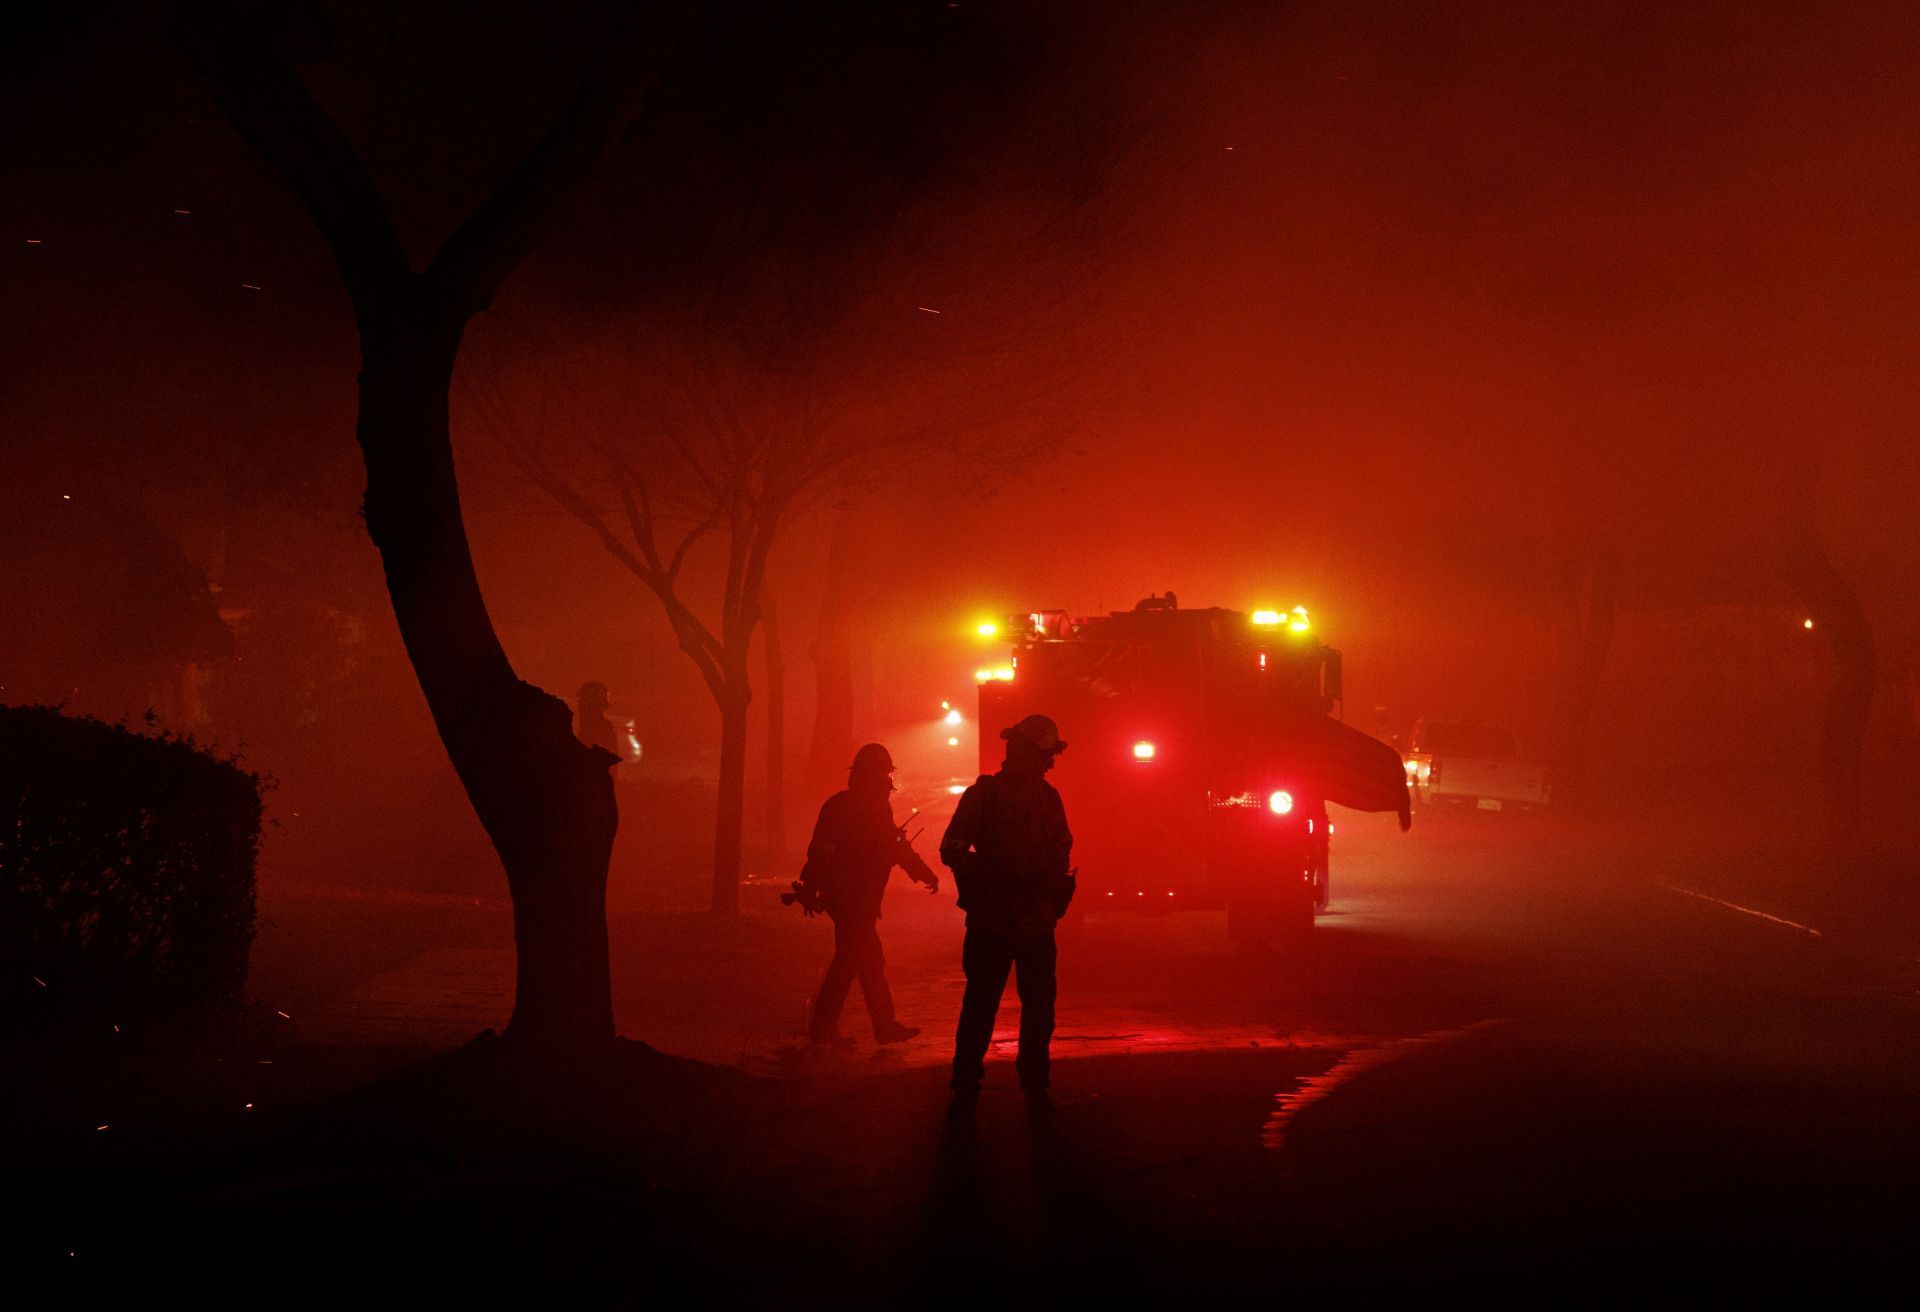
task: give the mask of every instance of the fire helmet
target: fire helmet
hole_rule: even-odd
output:
[[[1017,740],[1050,755],[1059,753],[1067,747],[1067,742],[1061,739],[1056,724],[1048,717],[1037,713],[1026,717],[1011,727],[1001,730],[1000,737],[1011,742]]]
[[[879,743],[870,743],[859,748],[854,757],[850,767],[852,773],[890,774],[896,767],[887,749]]]

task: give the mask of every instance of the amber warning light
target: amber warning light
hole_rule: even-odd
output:
[[[1264,628],[1283,628],[1287,633],[1304,634],[1310,630],[1312,624],[1306,607],[1297,605],[1290,610],[1259,609],[1251,612],[1250,621],[1254,626]]]

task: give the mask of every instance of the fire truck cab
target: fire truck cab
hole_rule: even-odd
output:
[[[1408,810],[1404,767],[1394,749],[1347,728],[1330,715],[1342,701],[1342,656],[1313,636],[1307,611],[1182,609],[1172,593],[1145,599],[1133,609],[1083,619],[1052,609],[1007,618],[1012,660],[978,672],[981,769],[998,769],[1002,730],[1035,711],[1053,717],[1071,746],[1059,757],[1052,776],[1067,805],[1080,873],[1076,914],[1120,908],[1152,914],[1225,908],[1232,938],[1260,943],[1302,935],[1326,902],[1329,840],[1328,801],[1369,810]]]

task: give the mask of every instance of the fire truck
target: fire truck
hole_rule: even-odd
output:
[[[1328,894],[1329,804],[1409,815],[1405,768],[1395,749],[1345,726],[1335,715],[1342,702],[1342,654],[1316,639],[1307,610],[1183,609],[1169,592],[1125,610],[1081,619],[1061,610],[1040,610],[980,625],[981,631],[1011,638],[1010,659],[977,671],[981,770],[997,770],[1004,745],[999,732],[1032,712],[1050,715],[1070,744],[1051,775],[1066,801],[1080,874],[1075,914],[1118,908],[1147,913],[1225,909],[1231,937],[1254,944],[1296,938],[1309,931]]]

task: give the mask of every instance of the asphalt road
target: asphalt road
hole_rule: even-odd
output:
[[[998,1070],[974,1125],[941,1122],[940,1070],[957,992],[951,927],[909,892],[887,924],[907,1013],[929,1029],[904,1055],[776,1053],[805,1113],[766,1146],[759,1170],[805,1193],[807,1212],[850,1246],[846,1272],[892,1271],[901,1281],[1044,1279],[1125,1289],[1459,1284],[1523,1297],[1700,1298],[1862,1288],[1907,1266],[1920,1213],[1911,1199],[1920,1155],[1920,959],[1691,887],[1685,869],[1605,850],[1547,827],[1476,824],[1399,834],[1384,824],[1345,824],[1333,906],[1308,953],[1275,960],[1235,951],[1218,916],[1094,917],[1064,945],[1055,1116],[1035,1123],[1011,1086],[1012,1017],[1003,1015]]]
[[[949,898],[896,887],[882,925],[903,1020],[925,1027],[914,1042],[881,1050],[865,1038],[857,991],[845,1027],[863,1040],[849,1050],[812,1050],[801,1039],[805,1004],[831,947],[826,925],[778,909],[772,888],[755,889],[739,925],[634,909],[633,889],[614,889],[615,976],[620,1029],[661,1049],[756,1076],[748,1099],[690,1131],[688,1102],[608,1103],[560,1156],[458,1128],[457,1084],[407,1093],[377,1134],[306,1119],[353,1082],[408,1069],[507,1017],[512,979],[511,933],[499,902],[322,892],[275,900],[256,958],[255,999],[280,1028],[238,1085],[231,1064],[206,1087],[235,1107],[198,1125],[191,1150],[139,1107],[73,1109],[84,1179],[51,1159],[40,1219],[15,1237],[75,1295],[144,1290],[157,1262],[188,1287],[247,1252],[250,1287],[294,1303],[319,1271],[385,1300],[402,1286],[366,1284],[363,1272],[410,1264],[415,1282],[445,1292],[452,1272],[497,1293],[517,1279],[556,1306],[657,1302],[664,1288],[802,1306],[1114,1297],[1130,1303],[1253,1290],[1272,1297],[1464,1290],[1505,1301],[1693,1302],[1843,1296],[1909,1277],[1920,1154],[1920,961],[1896,926],[1836,928],[1700,877],[1701,862],[1549,825],[1474,824],[1397,833],[1389,822],[1342,821],[1331,910],[1306,951],[1278,958],[1236,950],[1219,915],[1096,915],[1063,939],[1053,1115],[1034,1118],[1013,1086],[1011,989],[977,1116],[949,1118],[944,1074],[959,997],[960,919]]]

